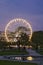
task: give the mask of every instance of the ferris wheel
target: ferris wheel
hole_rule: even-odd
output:
[[[28,28],[30,33],[29,36],[29,40],[31,40],[32,34],[32,28],[29,22],[24,19],[19,18],[15,18],[17,19],[14,19],[10,21],[9,22],[6,26],[5,29],[5,37],[7,41],[7,42],[11,42],[13,38],[11,39],[9,39],[8,30],[12,30],[8,28],[12,27],[12,25],[13,23],[15,27],[12,28],[14,31],[16,27],[21,25],[22,26],[27,27]],[[16,24],[17,24],[17,25],[16,26]],[[10,33],[10,35],[11,35],[11,34]]]

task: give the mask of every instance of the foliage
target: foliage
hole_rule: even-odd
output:
[[[8,43],[4,41],[0,41],[0,49],[4,49],[8,44]]]
[[[19,43],[22,45],[27,45],[29,40],[29,38],[27,34],[25,33],[21,33],[21,38],[20,36]]]
[[[32,44],[34,49],[38,50],[38,46],[40,46],[40,49],[43,49],[43,31],[35,31],[37,32],[33,32],[32,38],[31,41],[32,39]]]
[[[21,26],[17,28],[15,32],[20,34],[18,36],[18,41],[15,43],[19,46],[17,47],[20,47],[20,45],[28,45],[29,41],[29,37],[27,33],[28,32],[30,32],[28,31],[30,30],[25,27]],[[19,36],[20,36],[20,37],[19,38]]]
[[[32,42],[37,43],[41,44],[39,43],[43,44],[43,31],[36,31],[38,32],[33,32],[32,38]]]

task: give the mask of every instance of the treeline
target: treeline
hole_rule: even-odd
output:
[[[42,48],[43,46],[43,31],[35,31],[34,33],[33,31],[32,40],[32,41],[34,44],[41,45]]]
[[[28,41],[28,36],[27,35],[23,33],[21,35],[21,39],[20,37],[19,41],[14,43],[15,42],[9,43],[11,42],[4,42],[0,41],[0,48],[4,48],[8,46],[10,47],[11,44],[15,45],[16,43],[19,47],[20,44],[25,45],[30,45],[32,43],[33,47],[35,45],[36,46],[41,45],[39,46],[43,47],[43,31],[35,31],[34,33],[33,31],[32,40],[31,38],[31,43]]]

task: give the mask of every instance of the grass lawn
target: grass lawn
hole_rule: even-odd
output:
[[[38,65],[34,63],[24,62],[20,62],[8,61],[0,61],[0,65]]]
[[[29,53],[25,50],[21,50],[23,51],[16,49],[12,50],[8,50],[0,51],[0,55],[18,55],[27,54]]]

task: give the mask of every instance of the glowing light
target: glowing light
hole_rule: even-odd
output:
[[[32,48],[31,44],[30,47],[31,48]]]
[[[30,61],[34,59],[30,56],[26,58],[28,59],[26,60],[30,60]]]
[[[23,24],[24,23],[26,25],[28,25],[26,26],[30,29],[30,33],[29,37],[30,35],[29,40],[31,40],[32,34],[32,28],[30,24],[25,20],[23,19],[17,18],[12,20],[6,25],[5,30],[5,35],[7,42],[11,42],[10,41],[7,35],[7,31],[9,26],[13,23],[18,22],[16,21],[21,22],[21,20]]]
[[[18,41],[15,37],[14,40],[14,42],[17,42]]]
[[[15,60],[22,60],[22,58],[20,57],[15,57]]]

